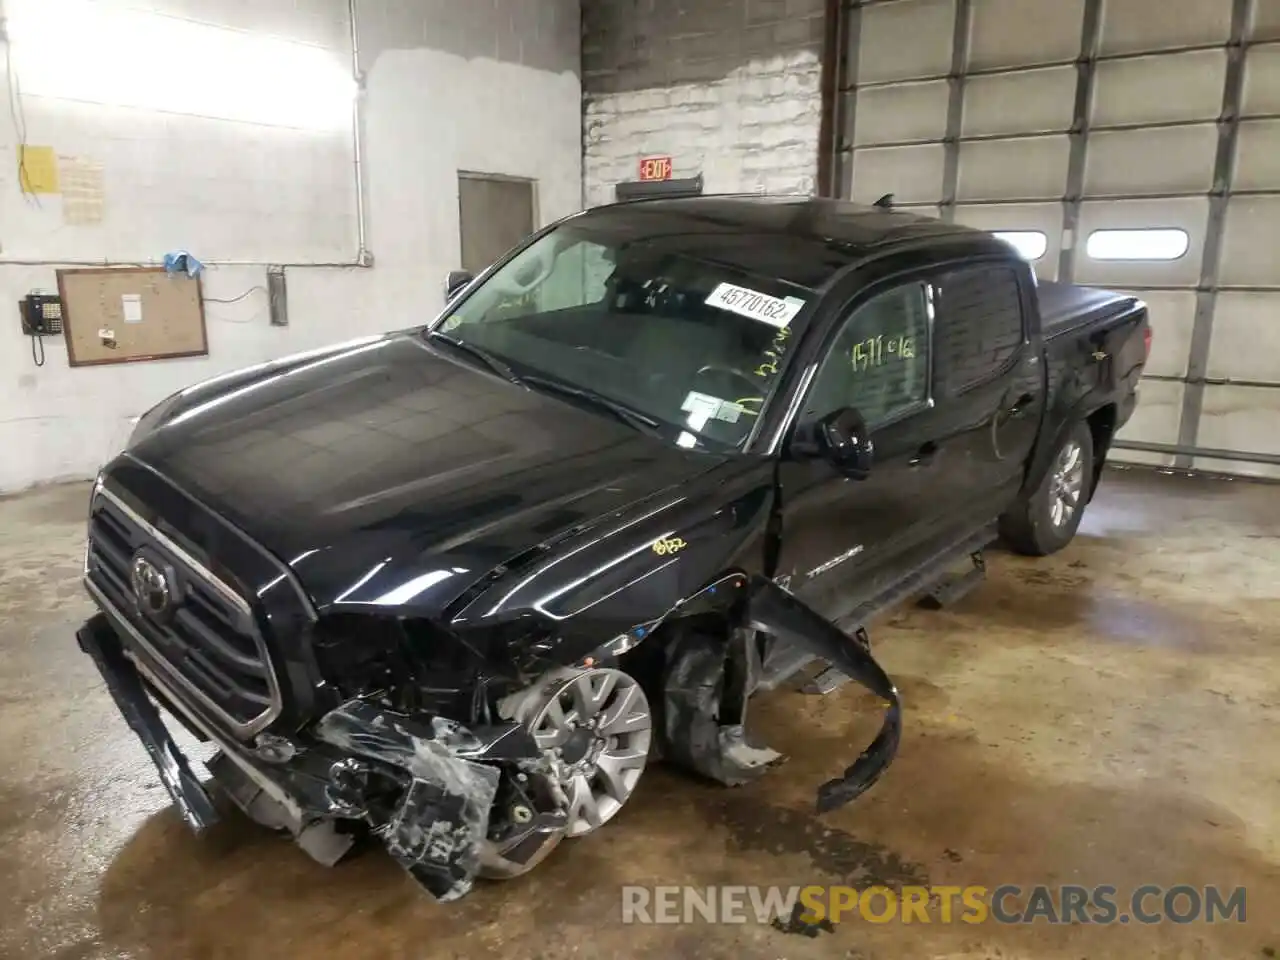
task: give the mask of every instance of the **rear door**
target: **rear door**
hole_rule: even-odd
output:
[[[954,525],[961,532],[995,518],[1005,509],[1022,483],[1025,465],[1036,438],[1043,401],[1041,359],[1038,341],[1034,343],[1026,320],[1032,296],[1029,273],[1006,261],[993,260],[940,271],[933,279],[936,306],[934,388],[939,445],[946,448],[951,483],[941,492],[948,503],[942,519],[943,527]]]

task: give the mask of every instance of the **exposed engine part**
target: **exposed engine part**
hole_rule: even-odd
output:
[[[374,691],[381,691],[389,707],[408,714],[428,713],[474,721],[480,655],[453,633],[423,621],[336,614],[321,619],[316,627],[314,649],[320,672],[344,699],[355,699]]]
[[[287,763],[297,755],[297,748],[295,744],[287,739],[267,733],[262,733],[255,738],[253,753],[260,759],[267,763],[280,764]]]
[[[322,717],[315,731],[320,739],[356,756],[378,762],[407,774],[407,783],[389,810],[382,811],[369,804],[362,813],[392,854],[428,891],[444,902],[468,893],[480,868],[481,850],[488,834],[490,810],[497,794],[501,774],[498,767],[464,758],[470,756],[481,758],[493,743],[502,746],[510,730],[502,730],[486,741],[455,722],[438,716],[422,721],[384,711],[365,701],[352,700]],[[356,810],[363,770],[335,763],[332,806],[348,817]]]
[[[568,815],[567,836],[576,837],[588,834],[613,818],[631,796],[647,764],[651,744],[653,721],[648,701],[638,682],[626,672],[611,668],[578,669],[566,668],[549,673],[533,686],[508,697],[499,704],[499,714],[521,722],[532,735],[550,767],[551,773],[565,795]]]
[[[566,833],[567,797],[551,770],[551,762],[525,727],[514,721],[473,729],[441,716],[415,717],[390,711],[367,700],[355,699],[326,714],[315,728],[318,738],[350,755],[329,765],[324,794],[328,817],[362,820],[415,879],[442,902],[468,893],[477,875],[500,880],[525,874],[552,852]]]
[[[510,879],[528,873],[552,853],[566,834],[567,820],[566,808],[567,802],[562,789],[549,773],[549,765],[540,761],[537,765],[539,770],[531,773],[519,772],[505,776],[494,808],[490,813],[490,835],[481,849],[479,875],[487,879]]]
[[[537,759],[504,766],[504,772],[490,817],[489,835],[481,848],[479,875],[487,879],[510,879],[528,873],[554,851],[566,834],[568,801],[546,755],[540,755]],[[520,730],[532,744],[532,738],[522,726]]]
[[[331,813],[335,816],[353,818],[365,817],[368,800],[370,771],[369,763],[348,757],[331,764],[329,771],[329,783],[325,791]]]

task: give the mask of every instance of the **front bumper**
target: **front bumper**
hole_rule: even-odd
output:
[[[196,832],[202,832],[220,820],[213,801],[193,772],[187,759],[165,726],[158,709],[147,694],[140,673],[125,654],[119,639],[103,614],[98,614],[83,624],[76,634],[79,647],[94,660],[119,710],[140,740],[156,766],[161,780],[185,822]]]
[[[215,743],[220,753],[209,765],[228,796],[257,821],[289,830],[306,850],[324,863],[337,861],[313,850],[314,832],[341,823],[366,825],[410,874],[438,900],[453,900],[469,891],[488,854],[489,820],[504,766],[536,775],[541,753],[526,729],[514,723],[469,729],[443,717],[417,718],[391,712],[364,700],[351,700],[320,718],[311,737],[271,741],[274,759],[267,762],[218,732],[161,683],[121,641],[105,613],[87,620],[76,633],[80,648],[92,657],[119,709],[157,767],[162,782],[187,825],[201,833],[220,820],[214,801],[165,725],[155,701],[160,700],[198,735]],[[539,844],[526,842],[536,833],[551,835],[564,826],[559,818],[538,817],[518,839],[531,856]]]

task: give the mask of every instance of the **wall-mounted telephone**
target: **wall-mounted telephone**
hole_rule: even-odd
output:
[[[30,294],[19,302],[22,321],[22,332],[33,337],[58,336],[63,333],[62,318],[62,305],[59,296],[46,294]]]

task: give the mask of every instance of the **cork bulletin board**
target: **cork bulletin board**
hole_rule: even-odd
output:
[[[161,267],[63,269],[57,272],[69,365],[80,366],[208,355],[208,346],[200,278],[169,274]]]

